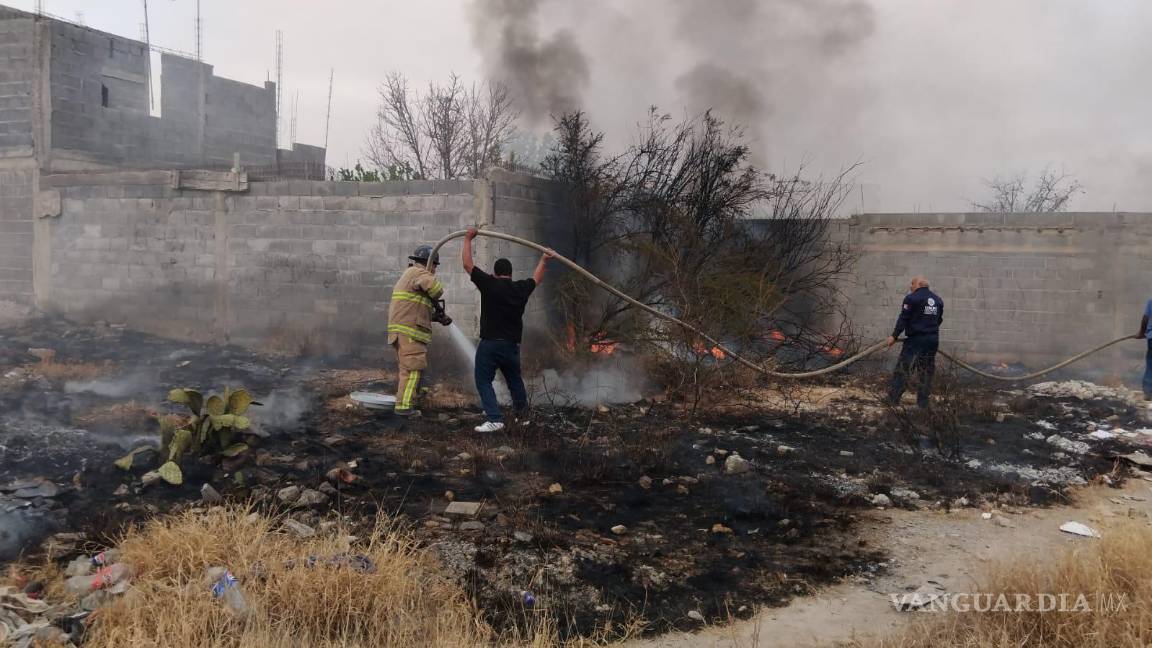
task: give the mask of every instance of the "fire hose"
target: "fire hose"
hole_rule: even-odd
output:
[[[744,358],[699,328],[652,307],[629,296],[571,260],[551,250],[554,259],[579,274],[598,287],[634,306],[658,318],[668,321],[696,334],[739,363],[755,371],[774,378],[799,379],[826,375],[847,367],[887,347],[887,341],[881,341],[867,347],[855,355],[829,366],[816,370],[800,372],[781,372],[766,368]],[[985,378],[1007,382],[1016,382],[1030,380],[1069,365],[1133,337],[1123,336],[1079,353],[1045,369],[1018,376],[1005,376],[983,371],[959,359],[954,355],[942,350],[938,352],[959,367]],[[549,252],[548,248],[532,241],[501,232],[486,230],[477,230],[477,235],[509,241],[544,253]],[[467,231],[456,231],[446,236],[435,244],[431,254],[433,258],[448,241],[466,236]]]

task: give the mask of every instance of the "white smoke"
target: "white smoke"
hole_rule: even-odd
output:
[[[651,388],[651,383],[634,359],[612,356],[607,358],[598,359],[586,366],[559,371],[551,368],[543,370],[540,375],[530,381],[529,390],[534,402],[541,404],[593,406],[603,404],[631,403],[642,399],[645,391]]]

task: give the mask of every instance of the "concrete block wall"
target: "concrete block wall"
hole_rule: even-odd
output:
[[[277,148],[276,135],[275,83],[269,83],[260,87],[212,76],[210,67],[204,106],[204,139],[203,156],[206,163],[231,163],[235,152],[240,152],[242,163],[250,165],[264,165],[276,163]]]
[[[232,164],[234,154],[239,152],[243,165],[270,165],[276,163],[276,137],[275,84],[251,85],[214,76],[212,65],[170,54],[161,55],[161,73],[153,78],[154,87],[149,91],[150,57],[143,42],[59,21],[49,20],[51,49],[50,83],[52,148],[57,158],[81,160],[108,166],[135,168]],[[2,21],[21,25],[12,29],[31,40],[32,20]],[[160,118],[150,115],[153,100],[160,106]]]
[[[558,217],[564,210],[559,186],[543,179],[512,173],[499,169],[491,169],[489,173],[490,182],[478,192],[479,223],[485,228],[512,234],[563,251],[566,246],[565,219]],[[530,277],[540,257],[539,253],[523,246],[501,240],[479,237],[475,246],[475,260],[484,271],[491,273],[496,258],[509,258],[513,267],[513,276],[518,279]],[[558,263],[553,263],[541,289],[534,294],[526,309],[525,328],[541,335],[556,331],[559,323],[553,310],[555,281],[562,269]],[[453,244],[449,247],[454,257],[459,251],[458,245]],[[478,328],[479,314],[477,310],[473,327]]]
[[[0,167],[0,301],[15,301],[30,305],[34,299],[33,276],[33,197],[36,180],[36,169],[30,165],[22,167],[12,165],[7,168]]]
[[[912,275],[925,275],[946,303],[942,344],[977,362],[1021,362],[1035,368],[1050,364],[1094,345],[1137,330],[1146,301],[1152,297],[1152,214],[1065,213],[1055,214],[866,214],[836,228],[839,236],[846,234],[858,257],[853,278],[846,287],[852,319],[858,333],[869,339],[886,336],[890,331]],[[1091,359],[1074,369],[1092,377],[1111,375],[1131,380],[1143,360],[1143,346],[1134,342]]]
[[[0,13],[0,157],[30,154],[33,142],[32,105],[32,86],[35,73],[33,35],[33,20],[11,17],[7,19]]]
[[[162,172],[44,175],[41,188],[61,193],[61,216],[50,221],[50,275],[41,306],[77,319],[118,321],[164,335],[231,341],[249,345],[339,353],[362,349],[382,351],[391,288],[408,264],[407,257],[415,248],[485,219],[478,211],[494,203],[476,197],[494,194],[501,199],[519,195],[519,211],[497,208],[497,226],[522,236],[538,237],[544,220],[556,220],[555,204],[544,201],[546,190],[535,180],[516,182],[509,177],[493,194],[489,180],[362,183],[303,181],[251,183],[249,193],[206,192],[170,189]],[[476,335],[479,297],[460,266],[458,240],[445,248],[439,275],[445,285],[448,309],[467,335]],[[541,314],[544,306],[538,299],[533,306]]]

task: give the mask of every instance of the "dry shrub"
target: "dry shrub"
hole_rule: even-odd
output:
[[[1128,522],[1103,530],[1103,539],[1081,543],[1048,560],[1037,562],[1034,554],[993,568],[979,593],[993,595],[992,600],[1004,593],[1011,604],[1017,593],[1031,595],[1035,609],[1037,594],[1068,594],[1070,608],[1074,606],[1077,595],[1084,594],[1091,611],[1007,612],[952,611],[917,622],[894,636],[868,644],[874,648],[926,648],[940,646],[962,646],[972,648],[1043,645],[1055,648],[1108,648],[1120,646],[1146,646],[1152,639],[1152,536],[1152,528],[1142,523]],[[1102,604],[1097,595],[1117,601],[1123,597],[1124,606]]]
[[[351,552],[365,555],[376,565],[374,573],[362,573],[347,567],[304,566],[307,556],[330,556],[351,550],[343,536],[301,540],[276,530],[277,520],[257,515],[248,520],[248,511],[239,507],[202,513],[187,513],[152,522],[127,536],[120,545],[124,560],[136,570],[132,589],[115,603],[99,611],[85,645],[96,647],[151,646],[212,647],[365,646],[476,646],[491,642],[491,632],[478,618],[463,592],[438,574],[436,564],[416,547],[406,535],[384,525],[358,543]],[[211,596],[204,569],[224,565],[235,574],[252,611],[244,622]]]

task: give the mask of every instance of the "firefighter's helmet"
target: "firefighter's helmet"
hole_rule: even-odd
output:
[[[432,256],[432,246],[428,245],[421,245],[415,250],[413,254],[408,257],[410,260],[419,262],[426,265],[430,256]],[[439,265],[439,254],[437,253],[433,256],[432,261],[433,265]]]

